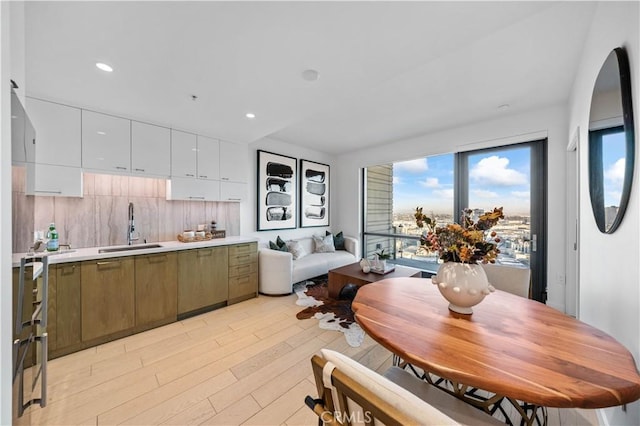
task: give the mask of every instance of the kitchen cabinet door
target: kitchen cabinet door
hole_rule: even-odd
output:
[[[54,269],[50,266],[49,282],[50,288],[53,287],[55,292],[55,297],[52,299],[52,290],[49,291],[50,301],[55,298],[55,322],[52,317],[50,309],[48,329],[50,349],[60,351],[66,348],[80,345],[82,339],[81,320],[81,270],[80,263],[66,263],[55,265]],[[52,338],[51,332],[52,328],[55,330],[55,338]],[[53,343],[54,347],[50,348]]]
[[[131,256],[126,258],[113,258],[101,260],[82,262],[81,269],[82,338],[83,342],[133,328],[135,323],[135,291],[134,260]]]
[[[219,140],[197,135],[197,177],[200,179],[219,180],[220,174],[220,159]]]
[[[242,201],[246,199],[248,189],[246,183],[235,182],[221,181],[220,184],[220,201],[238,202]]]
[[[213,247],[190,250],[183,250],[178,253],[178,315],[205,308],[218,303],[227,301],[228,295],[228,247]]]
[[[131,121],[131,163],[132,173],[137,175],[155,177],[166,178],[170,176],[171,172],[171,140],[170,129],[135,121]]]
[[[82,150],[81,143],[81,109],[60,104],[27,97],[26,108],[36,132],[36,142],[35,163],[81,168],[81,154]]]
[[[225,141],[220,141],[220,179],[224,181],[248,183],[249,160],[248,149],[247,145],[234,143]]]
[[[200,201],[220,201],[220,181],[215,181],[202,179],[184,178],[172,177],[166,184],[166,200],[173,200]]]
[[[83,197],[83,180],[82,169],[78,167],[72,167],[33,163],[26,163],[26,195]]]
[[[171,177],[192,178],[196,178],[197,154],[197,136],[193,134],[179,131],[171,129]]]
[[[136,256],[135,261],[136,322],[136,327],[142,327],[146,325],[156,325],[176,321],[177,317],[177,284],[178,280],[177,269],[177,252],[172,252],[148,255]]]
[[[116,173],[129,173],[131,166],[131,120],[90,111],[82,110],[82,167],[86,169]]]

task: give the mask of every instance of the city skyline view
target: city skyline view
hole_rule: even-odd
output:
[[[469,207],[488,210],[498,206],[504,207],[505,215],[530,216],[530,151],[528,147],[523,147],[496,152],[482,153],[469,156]],[[424,214],[446,214],[453,215],[454,183],[454,154],[445,154],[393,164],[393,189],[394,213],[407,213],[415,211],[415,207],[423,207]]]

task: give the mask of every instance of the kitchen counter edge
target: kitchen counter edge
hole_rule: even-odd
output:
[[[259,242],[258,238],[252,237],[233,236],[224,238],[185,243],[177,241],[171,241],[152,243],[161,245],[161,247],[106,253],[98,253],[100,249],[119,247],[127,247],[123,245],[81,248],[66,252],[36,253],[36,255],[41,255],[46,254],[49,258],[49,264],[55,264],[76,262],[88,260],[97,260],[151,254],[192,249],[222,246],[255,242]],[[20,259],[26,255],[26,253],[14,253],[12,256],[12,267],[20,267]]]

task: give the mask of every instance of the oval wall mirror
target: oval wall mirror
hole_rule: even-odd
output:
[[[592,96],[589,120],[589,185],[592,208],[598,228],[603,233],[613,233],[622,221],[629,199],[634,168],[635,146],[631,88],[628,58],[624,48],[616,48],[607,57],[597,77]]]

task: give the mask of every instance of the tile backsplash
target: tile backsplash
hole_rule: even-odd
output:
[[[74,248],[127,244],[128,204],[133,202],[136,230],[140,235],[139,243],[145,239],[149,242],[176,240],[179,233],[186,229],[195,229],[198,224],[210,223],[214,219],[217,223],[217,229],[224,229],[227,236],[240,235],[240,204],[224,202],[178,201],[166,201],[166,181],[162,179],[85,173],[83,181],[84,198],[33,196],[26,196],[24,189],[24,168],[14,167],[13,180],[14,241],[13,252],[25,252],[31,243],[33,230],[46,230],[51,222],[55,222],[61,244],[70,244]],[[33,208],[33,215],[19,213],[28,210]],[[25,229],[30,231],[20,232]]]

